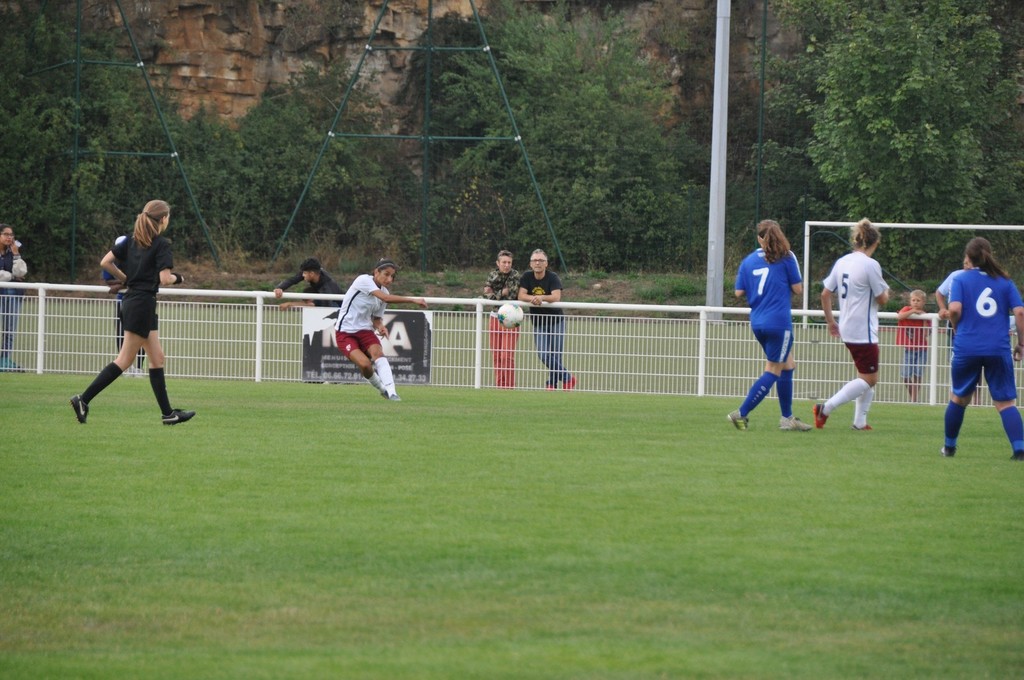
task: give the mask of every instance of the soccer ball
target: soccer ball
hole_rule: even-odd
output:
[[[497,312],[498,319],[502,326],[509,329],[518,327],[522,322],[524,315],[522,308],[520,306],[510,303],[506,303],[499,308]]]

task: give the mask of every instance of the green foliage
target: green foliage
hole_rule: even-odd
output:
[[[952,0],[927,3],[889,3],[880,9],[850,12],[844,40],[836,40],[826,49],[824,78],[818,84],[824,95],[823,105],[815,111],[815,142],[809,150],[824,179],[850,214],[872,215],[883,221],[978,222],[984,215],[976,176],[982,156],[981,129],[1009,103],[1008,90],[998,76],[999,39],[986,16],[962,14]]]
[[[1014,32],[993,22],[989,14],[997,3],[940,1],[925,3],[911,1],[850,3],[789,0],[779,5],[782,17],[805,32],[806,52],[793,64],[774,64],[783,81],[772,93],[773,113],[787,117],[796,133],[774,130],[786,143],[768,147],[766,168],[777,169],[779,162],[791,162],[789,178],[804,175],[808,194],[835,203],[834,219],[867,217],[880,222],[1018,223],[1024,203],[1024,184],[1020,170],[1024,155],[1020,129],[1010,124],[1015,91],[1007,63],[1005,39]],[[880,257],[905,276],[928,275],[934,262],[956,263],[967,236],[964,232],[899,232],[887,233]],[[805,219],[821,219],[826,212],[811,211]]]
[[[489,4],[483,25],[449,16],[434,18],[434,44],[475,48],[464,52],[439,50],[427,55],[410,51],[413,72],[398,102],[413,114],[393,121],[368,91],[365,71],[350,92],[350,61],[344,58],[267,92],[249,114],[229,124],[206,110],[184,121],[162,89],[166,74],[159,66],[147,65],[164,118],[160,121],[138,68],[103,67],[94,62],[131,60],[116,29],[84,35],[80,111],[76,111],[69,7],[0,9],[4,61],[0,70],[0,182],[0,218],[17,226],[35,278],[94,280],[95,262],[116,235],[127,231],[145,199],[163,197],[176,208],[171,234],[182,257],[197,258],[216,250],[268,258],[279,248],[291,259],[314,247],[363,263],[386,253],[410,263],[455,268],[491,262],[498,247],[522,254],[541,246],[576,270],[702,271],[705,266],[710,107],[680,105],[680,100],[709,100],[716,14],[666,2],[661,23],[642,34],[621,14],[631,2],[526,3],[500,0]],[[754,74],[733,77],[730,94],[726,261],[749,251],[760,167],[760,215],[779,219],[796,247],[804,219],[1024,223],[1024,114],[1014,100],[1024,41],[1024,5],[1013,0],[911,1],[778,0],[770,7],[802,41],[802,53],[770,61],[763,147],[757,146]],[[880,257],[904,276],[932,276],[958,261],[964,233],[888,233]],[[361,26],[364,7],[345,0],[295,7],[279,37],[282,45],[294,46]],[[418,142],[344,136],[372,133],[420,134],[425,120],[433,137],[423,169]],[[1001,253],[1024,253],[1019,238],[1000,237]],[[170,152],[165,123],[193,191],[191,195]],[[81,155],[69,155],[76,133]],[[338,135],[324,141],[333,124]]]
[[[638,52],[638,38],[614,15],[601,18],[588,14],[571,18],[563,5],[546,15],[507,2],[487,28],[498,69],[562,251],[572,267],[619,268],[663,263],[679,249],[678,215],[685,209],[678,192],[682,165],[670,145],[669,129],[659,117],[667,102],[661,69]],[[473,222],[492,225],[482,240],[467,227],[443,240],[447,249],[472,238],[476,261],[491,257],[499,246],[523,252],[538,246],[555,253],[518,145],[491,142],[466,149],[451,164],[451,174],[441,179],[450,185],[449,195],[461,195],[459,188],[474,187]],[[514,130],[499,94],[492,66],[478,53],[454,58],[453,68],[438,76],[438,100],[447,104],[434,113],[439,125],[464,135],[513,136]]]

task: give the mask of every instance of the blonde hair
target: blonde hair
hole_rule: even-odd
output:
[[[170,212],[170,207],[168,203],[162,200],[150,200],[135,220],[133,235],[134,241],[144,248],[149,248],[155,238],[160,232],[160,223]]]
[[[862,218],[851,230],[851,241],[854,247],[866,250],[880,241],[880,231],[866,218]]]

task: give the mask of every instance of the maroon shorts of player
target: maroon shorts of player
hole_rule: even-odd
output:
[[[358,348],[369,357],[369,348],[373,345],[379,345],[381,344],[377,335],[374,331],[366,330],[361,330],[354,333],[336,331],[335,336],[338,348],[346,358],[350,358],[351,353]]]
[[[878,344],[861,344],[845,343],[853,359],[858,373],[865,374],[873,374],[878,372],[880,349]]]

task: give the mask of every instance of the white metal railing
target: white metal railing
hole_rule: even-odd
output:
[[[564,302],[557,305],[567,311],[564,364],[578,379],[577,389],[587,391],[743,397],[764,366],[764,358],[750,331],[747,308]],[[271,292],[186,289],[164,289],[158,308],[161,340],[168,357],[166,369],[170,376],[261,381],[302,381],[302,315],[293,310],[281,310]],[[105,287],[34,283],[4,285],[26,289],[14,340],[13,360],[25,371],[37,373],[95,374],[115,356],[115,301]],[[429,297],[431,385],[486,388],[495,387],[486,316],[497,303],[486,299]],[[801,399],[825,400],[856,373],[844,344],[828,335],[820,310],[794,310],[794,317],[810,321],[795,324],[797,365],[794,396]],[[946,329],[935,314],[929,314],[931,334],[927,369],[921,387],[921,402],[931,404],[945,403],[948,393],[949,346]],[[876,388],[876,401],[909,402],[908,392],[899,375],[903,349],[895,345],[895,313],[881,313],[881,378]],[[515,349],[516,389],[543,389],[548,371],[537,358],[528,314]],[[284,299],[332,298],[327,295],[285,293]],[[986,391],[981,388],[975,403],[991,404]]]

